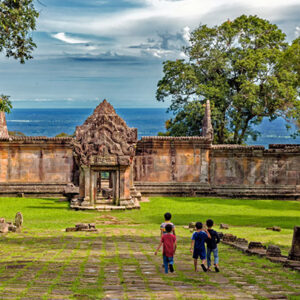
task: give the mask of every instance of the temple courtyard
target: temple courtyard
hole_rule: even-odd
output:
[[[56,199],[0,198],[0,217],[13,221],[17,211],[22,212],[24,220],[21,232],[10,232],[0,236],[0,299],[300,299],[300,272],[291,269],[258,256],[249,256],[230,246],[221,243],[219,249],[221,273],[194,272],[192,259],[189,251],[191,233],[187,226],[190,222],[203,221],[210,217],[216,222],[215,230],[234,234],[249,241],[261,242],[265,245],[273,244],[279,246],[283,255],[287,255],[291,246],[294,226],[299,225],[300,213],[300,201],[222,199],[218,198],[173,198],[154,197],[141,202],[141,210],[113,212],[78,211],[70,210],[67,202]],[[172,213],[178,241],[178,247],[175,257],[175,274],[163,274],[161,255],[155,256],[154,252],[159,242],[159,226],[163,219],[163,214],[168,211]],[[98,232],[65,232],[66,228],[74,227],[77,223],[94,223]],[[218,229],[221,222],[229,225],[229,229]],[[273,226],[279,226],[281,231],[265,230]]]

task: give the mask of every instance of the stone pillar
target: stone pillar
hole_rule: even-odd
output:
[[[6,112],[0,111],[0,138],[8,138],[9,136],[6,122],[5,113]]]
[[[211,139],[212,141],[213,139],[213,129],[211,121],[211,115],[210,102],[208,99],[206,102],[204,118],[203,119],[202,128],[202,132],[201,136],[203,136]]]
[[[80,197],[84,200],[81,204],[81,206],[89,206],[91,205],[90,200],[90,168],[86,166],[82,166],[81,168],[80,177]]]
[[[91,170],[90,175],[90,205],[93,206],[95,205],[97,196],[97,172]]]
[[[117,171],[116,169],[115,176],[115,183],[114,187],[115,195],[115,203],[118,207],[120,204],[120,173],[119,168]]]
[[[113,188],[113,181],[112,177],[112,173],[110,170],[109,175],[109,188]]]
[[[294,229],[294,231],[292,245],[291,249],[289,253],[288,259],[293,260],[295,260],[300,261],[300,226],[295,226]]]
[[[111,177],[113,193],[113,204],[116,205],[120,205],[120,199],[119,178],[119,170],[118,170],[111,172]]]

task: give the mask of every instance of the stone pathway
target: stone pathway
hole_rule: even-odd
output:
[[[262,258],[244,255],[228,246],[220,245],[221,274],[213,272],[207,273],[193,271],[193,264],[189,250],[190,237],[178,235],[178,249],[175,259],[175,274],[163,274],[162,261],[161,256],[154,256],[154,251],[158,244],[160,238],[151,236],[149,230],[145,232],[142,226],[121,226],[101,226],[99,233],[66,233],[60,232],[35,235],[29,234],[17,237],[11,235],[6,238],[0,238],[1,245],[0,252],[0,299],[289,299],[300,299],[300,273],[283,268]]]

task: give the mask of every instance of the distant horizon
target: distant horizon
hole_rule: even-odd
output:
[[[128,100],[124,100],[118,101],[111,99],[107,98],[102,98],[104,99],[86,100],[76,101],[67,99],[55,100],[45,100],[47,99],[39,100],[16,100],[10,99],[12,103],[13,109],[48,109],[63,108],[70,109],[75,108],[82,109],[86,108],[87,109],[91,108],[91,109],[96,107],[105,99],[116,109],[123,108],[131,108],[135,109],[139,108],[144,109],[148,109],[146,108],[152,109],[156,108],[161,109],[167,109],[170,103],[167,101],[163,102],[159,102],[155,100],[148,100],[147,103],[141,103],[139,102],[133,103],[133,101]]]
[[[94,107],[32,107],[28,108],[22,107],[13,107],[12,110],[17,109],[26,109],[30,110],[35,109],[70,109],[92,109],[96,108],[96,106]],[[167,107],[114,107],[114,109],[149,109],[163,109],[167,110],[169,108]]]

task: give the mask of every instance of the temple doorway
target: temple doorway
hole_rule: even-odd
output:
[[[97,196],[98,198],[111,199],[113,198],[113,183],[112,178],[113,176],[112,171],[101,171],[97,173]]]
[[[119,181],[119,171],[116,169],[101,169],[95,168],[92,172],[92,180],[94,183],[93,195],[93,199],[95,199],[95,204],[117,204],[119,196],[119,189],[118,185]]]

